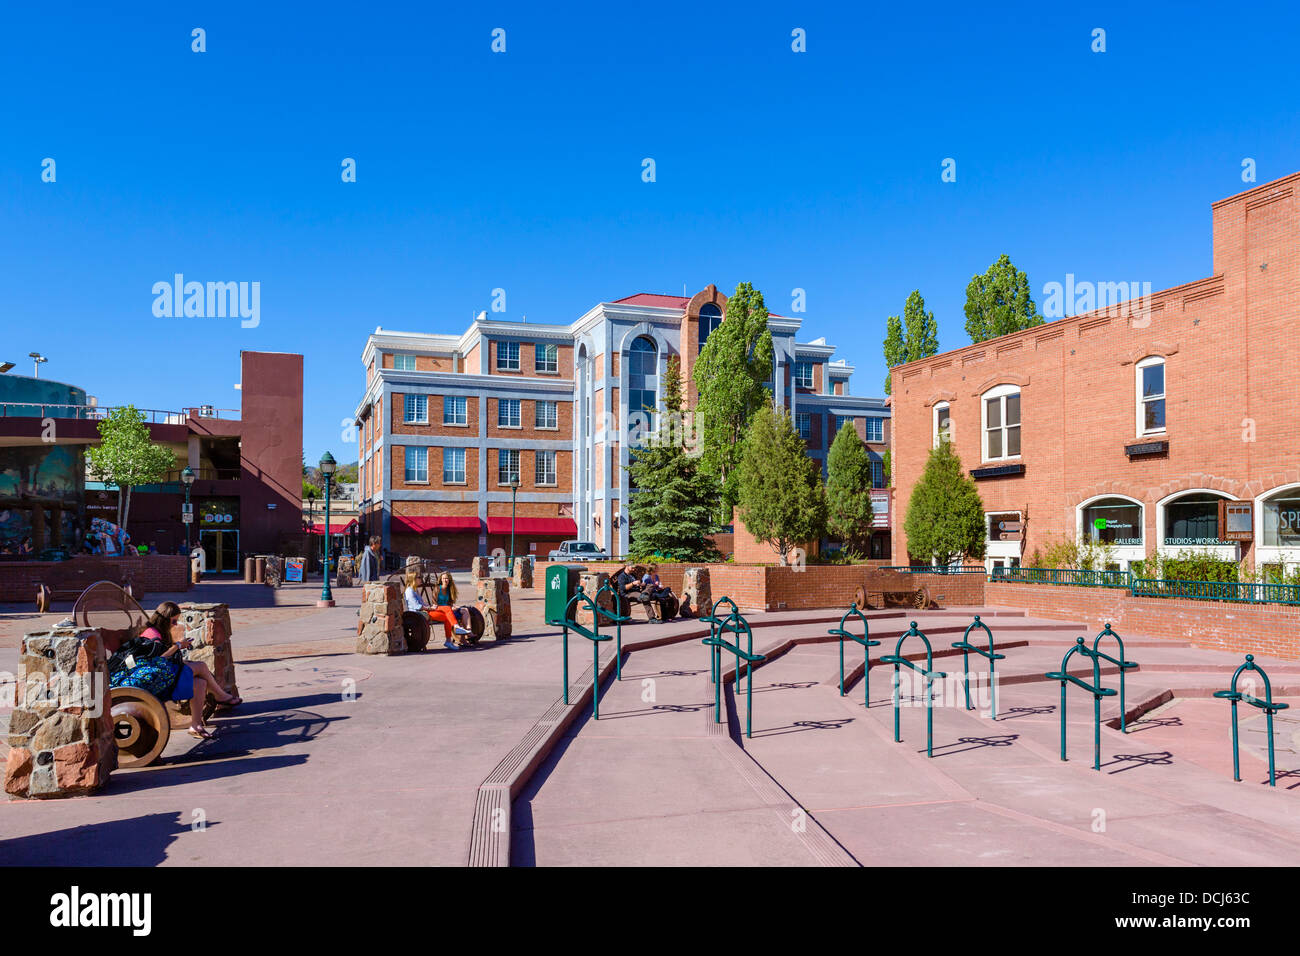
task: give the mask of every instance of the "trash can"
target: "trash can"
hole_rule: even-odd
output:
[[[266,564],[266,560],[265,556],[258,556],[254,558],[254,583],[265,583]]]
[[[544,608],[546,621],[558,620],[564,617],[569,602],[577,591],[581,573],[585,570],[584,566],[555,564],[546,569]]]
[[[244,583],[255,583],[255,570],[256,562],[254,557],[250,556],[245,558],[244,567]]]

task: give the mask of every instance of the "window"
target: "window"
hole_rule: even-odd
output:
[[[498,426],[502,428],[521,428],[521,399],[498,399]]]
[[[1017,386],[1000,386],[986,393],[983,400],[984,460],[994,460],[1017,457],[1021,455],[1021,396]]]
[[[865,421],[866,423],[866,442],[883,443],[883,419],[867,417]]]
[[[444,425],[467,425],[467,398],[463,396],[444,396],[443,419]]]
[[[1215,545],[1221,544],[1218,522],[1218,496],[1205,493],[1193,493],[1165,504],[1164,545],[1177,547]]]
[[[1112,497],[1100,499],[1082,510],[1083,527],[1081,532],[1089,541],[1107,543],[1117,546],[1143,546],[1143,511],[1142,506],[1126,499]]]
[[[462,448],[443,448],[443,483],[460,484],[466,483],[466,450]]]
[[[428,399],[426,395],[405,394],[404,399],[404,422],[408,424],[428,424],[428,414],[427,409]]]
[[[428,481],[428,449],[424,447],[406,446],[405,451],[405,481],[416,483]]]
[[[707,303],[700,309],[699,330],[699,350],[702,352],[710,334],[720,326],[722,319],[722,315],[718,306],[712,303]]]
[[[1262,512],[1262,546],[1267,547],[1280,547],[1300,549],[1300,488],[1293,488],[1264,501]]]
[[[393,370],[416,371],[415,355],[411,354],[395,353],[393,356]]]
[[[520,348],[518,342],[497,342],[497,370],[518,371],[520,367]]]
[[[654,413],[657,404],[658,366],[657,348],[653,340],[641,335],[633,341],[629,350],[627,362],[628,376],[628,394],[627,403],[630,427],[635,423],[644,423],[643,432],[653,431]]]
[[[811,434],[811,414],[808,413],[796,412],[796,425],[799,437],[806,441],[810,440]]]
[[[498,484],[509,485],[512,478],[518,480],[520,473],[520,454],[519,450],[499,449],[498,454]]]
[[[1165,431],[1165,362],[1163,358],[1155,357],[1145,359],[1137,363],[1137,427],[1138,435],[1161,432]]]
[[[870,461],[871,466],[872,488],[881,488],[885,487],[883,461],[878,458],[874,458]]]
[[[539,486],[553,486],[557,484],[556,459],[556,452],[552,451],[536,451],[535,483]]]
[[[805,361],[796,361],[794,371],[794,377],[796,386],[801,388],[810,389],[814,388],[813,367],[813,363]]]
[[[535,427],[539,429],[558,429],[558,404],[554,401],[537,401],[535,411]]]
[[[554,344],[547,344],[537,343],[535,347],[535,370],[540,373],[558,373],[558,346]]]
[[[933,429],[933,447],[937,448],[940,441],[951,441],[952,436],[950,410],[949,402],[940,402],[934,406]]]

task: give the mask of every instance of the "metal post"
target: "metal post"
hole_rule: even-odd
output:
[[[325,473],[325,512],[324,557],[324,582],[320,600],[332,606],[333,600],[330,585],[330,568],[329,564],[330,552],[330,514],[332,475]]]
[[[515,480],[511,481],[512,491],[512,511],[510,557],[508,573],[513,573],[513,565],[515,554],[515,527],[516,501],[518,485],[518,477],[512,476]]]
[[[1237,702],[1235,699],[1231,701],[1232,717],[1233,753],[1234,769],[1234,780],[1240,783],[1241,779],[1239,765],[1238,711],[1237,706]]]
[[[563,628],[563,701],[567,706],[569,703],[569,687],[568,664],[568,651],[567,644],[568,630],[567,626]],[[567,614],[567,608],[565,613]]]

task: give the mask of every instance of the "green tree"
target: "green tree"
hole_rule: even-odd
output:
[[[98,424],[100,444],[86,449],[87,470],[97,480],[118,488],[118,525],[125,530],[129,517],[131,491],[133,487],[161,482],[175,465],[175,454],[168,448],[152,443],[144,417],[134,406],[113,408]]]
[[[818,464],[808,456],[806,446],[784,409],[775,409],[768,401],[755,413],[746,432],[738,472],[738,501],[744,526],[755,539],[769,544],[777,554],[782,566],[788,565],[790,552],[799,544],[817,540],[824,534],[826,523],[826,501]]]
[[[711,334],[692,372],[699,394],[695,413],[700,439],[700,469],[704,474],[712,476],[720,488],[721,514],[725,520],[738,499],[737,467],[741,456],[741,443],[750,419],[768,400],[764,384],[771,378],[774,355],[771,334],[767,325],[768,313],[761,294],[748,283],[740,283],[728,301],[723,322]]]
[[[984,274],[973,276],[966,290],[967,297],[965,307],[966,329],[973,343],[977,343],[1043,324],[1045,319],[1038,312],[1030,290],[1027,275],[1016,268],[1007,255],[1003,253]]]
[[[681,425],[683,402],[679,362],[674,357],[669,360],[663,388],[663,410],[658,431],[640,447],[630,452],[629,479],[635,491],[630,494],[626,509],[630,523],[630,553],[635,560],[649,559],[657,555],[676,561],[716,561],[722,558],[710,539],[720,529],[716,523],[718,487],[712,477],[701,472],[698,460],[688,454],[684,444],[685,432]]]
[[[914,558],[938,565],[948,565],[964,555],[981,560],[985,554],[986,534],[984,505],[972,478],[964,473],[960,460],[949,442],[941,442],[930,454],[924,472],[913,490],[904,524],[908,551]]]
[[[851,423],[845,421],[833,440],[827,459],[828,476],[826,482],[827,528],[830,534],[844,542],[847,548],[860,554],[868,553],[870,540],[873,532],[873,514],[870,490],[872,486],[871,461],[869,451]]]
[[[884,343],[884,355],[887,367],[892,370],[896,366],[937,354],[938,350],[938,331],[934,313],[925,311],[925,302],[919,290],[914,290],[907,298],[902,318],[891,316],[887,319],[887,334]],[[887,373],[885,384],[885,394],[891,394],[891,375]]]

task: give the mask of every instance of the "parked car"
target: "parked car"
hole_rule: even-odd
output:
[[[558,549],[551,551],[547,558],[552,561],[585,561],[608,560],[608,555],[592,541],[567,540],[562,542]]]

